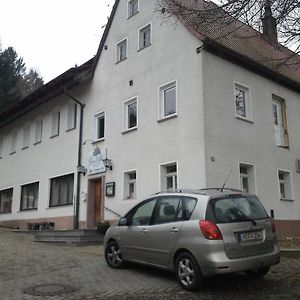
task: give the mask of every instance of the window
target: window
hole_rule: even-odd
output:
[[[51,179],[50,188],[50,207],[56,206],[60,206],[64,205],[73,204],[73,194],[74,178],[74,174],[70,174],[68,175],[62,176],[54,178]]]
[[[146,25],[146,26],[139,30],[139,50],[140,50],[150,45],[151,45],[151,24]]]
[[[138,207],[131,218],[131,220],[130,224],[133,225],[137,226],[142,225],[150,225],[150,223],[153,211],[156,203],[156,199],[151,199],[151,200],[144,203],[139,206]]]
[[[16,151],[16,147],[18,134],[16,131],[12,133],[11,138],[11,149],[10,154],[14,154]]]
[[[42,126],[43,124],[42,120],[37,120],[35,123],[35,129],[34,144],[37,144],[41,142],[42,140]]]
[[[0,136],[0,160],[2,158],[3,150],[3,144],[4,138]]]
[[[289,140],[287,124],[286,107],[285,100],[276,96],[273,95],[272,100],[272,104],[273,122],[275,137],[276,145],[279,146],[284,147],[288,147],[289,145]]]
[[[137,127],[137,99],[135,98],[128,101],[124,102],[123,123],[124,121],[123,127],[123,131],[129,130]]]
[[[69,103],[67,107],[67,126],[66,131],[71,130],[76,128],[77,110],[77,105],[73,103]]]
[[[95,139],[98,140],[104,139],[105,135],[105,114],[103,111],[95,116]]]
[[[11,188],[9,189],[8,189],[0,191],[0,213],[7,213],[12,211],[12,207],[13,189]]]
[[[117,44],[117,62],[119,62],[125,60],[127,57],[127,39],[124,39],[124,40]]]
[[[59,135],[60,119],[60,112],[55,112],[52,114],[51,131],[51,137],[54,137]]]
[[[236,116],[242,118],[246,119],[251,120],[251,108],[250,95],[249,88],[243,86],[236,83],[235,84],[235,108]]]
[[[161,168],[161,189],[164,190],[173,190],[177,189],[177,164],[175,163],[169,163],[171,164],[162,165]]]
[[[129,0],[128,3],[128,18],[129,18],[133,16],[138,13],[139,9],[139,5],[138,0]]]
[[[172,82],[160,88],[160,119],[171,116],[176,114],[176,82]]]
[[[240,186],[241,190],[245,193],[256,193],[255,184],[254,170],[254,166],[249,164],[241,163],[239,164],[240,178]]]
[[[22,186],[21,189],[21,205],[20,210],[26,210],[37,209],[38,205],[39,187],[39,182],[37,182],[35,183],[27,184]]]
[[[136,189],[137,191],[136,182],[136,172],[135,170],[133,171],[129,171],[125,173],[124,174],[124,199],[136,199]]]
[[[290,172],[279,170],[278,171],[279,188],[280,194],[280,199],[283,200],[291,200],[292,198],[291,179],[291,177]]]
[[[175,222],[177,220],[182,220],[182,216],[183,206],[181,197],[177,197],[172,196],[168,197],[164,197],[160,198],[159,206],[155,211],[153,219],[153,224],[159,224],[171,222]]]
[[[30,131],[30,125],[25,125],[23,128],[23,145],[22,149],[25,149],[29,147],[29,143]]]

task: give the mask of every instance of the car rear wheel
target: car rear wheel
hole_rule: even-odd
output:
[[[105,257],[106,261],[110,267],[118,269],[118,268],[122,268],[124,265],[124,260],[123,262],[121,251],[119,246],[117,242],[113,241],[111,242],[109,242],[105,250]]]
[[[203,278],[198,264],[195,259],[191,254],[187,252],[182,252],[177,258],[175,264],[176,275],[178,283],[185,289],[191,291],[193,291],[199,288],[203,287],[204,282],[204,278]]]
[[[266,275],[269,271],[270,268],[268,267],[262,267],[260,268],[259,268],[252,270],[247,271],[246,273],[248,276],[249,277],[253,279],[259,279]]]

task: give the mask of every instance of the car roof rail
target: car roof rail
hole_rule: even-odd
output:
[[[190,193],[201,194],[205,194],[199,189],[171,189],[169,190],[161,191],[156,193],[155,195],[166,193]]]
[[[199,189],[202,191],[209,190],[207,191],[211,190],[215,190],[222,191],[227,190],[237,192],[242,192],[241,190],[234,188],[226,187],[222,189],[221,187],[208,187],[210,188],[205,188]]]

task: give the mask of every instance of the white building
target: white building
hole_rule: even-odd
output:
[[[272,60],[279,53],[262,34],[247,40],[236,36],[224,40],[216,40],[211,32],[203,35],[191,29],[185,21],[176,22],[174,17],[167,21],[155,10],[156,0],[117,0],[115,4],[95,58],[80,67],[69,70],[30,95],[17,105],[0,114],[0,226],[27,228],[30,223],[53,222],[56,229],[71,228],[93,228],[98,220],[114,220],[148,195],[171,188],[199,188],[221,186],[230,172],[226,186],[258,194],[266,209],[274,211],[279,231],[282,235],[300,235],[300,125],[300,72],[283,66],[279,72],[274,66]],[[249,27],[247,32],[237,32],[243,35],[253,31]],[[83,118],[79,115],[83,105]]]

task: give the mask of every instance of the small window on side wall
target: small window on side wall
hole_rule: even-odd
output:
[[[256,192],[255,183],[255,179],[254,166],[249,164],[244,163],[240,163],[239,165],[240,177],[240,186],[241,190],[245,193],[251,193],[255,194]]]
[[[77,106],[75,103],[69,103],[67,107],[67,126],[66,130],[68,131],[76,128]]]
[[[124,40],[118,43],[117,46],[117,63],[122,61],[126,59],[127,57],[127,39],[124,39]]]
[[[137,188],[136,179],[136,170],[132,170],[134,171],[129,171],[124,173],[124,199],[136,199],[136,192]]]
[[[34,140],[34,144],[37,144],[41,142],[42,140],[42,130],[43,124],[42,120],[37,120],[35,123],[35,131]]]
[[[234,89],[235,95],[235,113],[237,118],[239,118],[251,121],[252,117],[251,112],[251,104],[250,93],[249,88],[246,87],[239,84],[235,83],[235,91]]]
[[[171,116],[176,115],[177,111],[176,112],[177,100],[176,82],[175,81],[161,87],[160,88],[159,92],[160,96],[160,119],[162,119],[167,118]]]
[[[51,128],[51,137],[54,137],[59,135],[60,123],[60,112],[54,112],[52,113]]]
[[[146,26],[139,30],[139,50],[140,50],[147,47],[151,45],[151,24],[146,25]]]
[[[103,111],[95,116],[95,140],[101,140],[105,138],[105,114]]]
[[[173,163],[169,163],[162,165],[161,166],[161,190],[175,190],[178,188],[177,179],[177,163],[175,162]]]
[[[292,191],[291,180],[291,176],[290,172],[281,170],[278,170],[278,178],[280,195],[280,199],[283,200],[292,200]]]
[[[123,113],[123,131],[125,131],[137,128],[137,98],[135,98],[124,102]]]
[[[133,16],[139,12],[139,1],[137,0],[129,0],[128,3],[128,18],[129,18]]]

